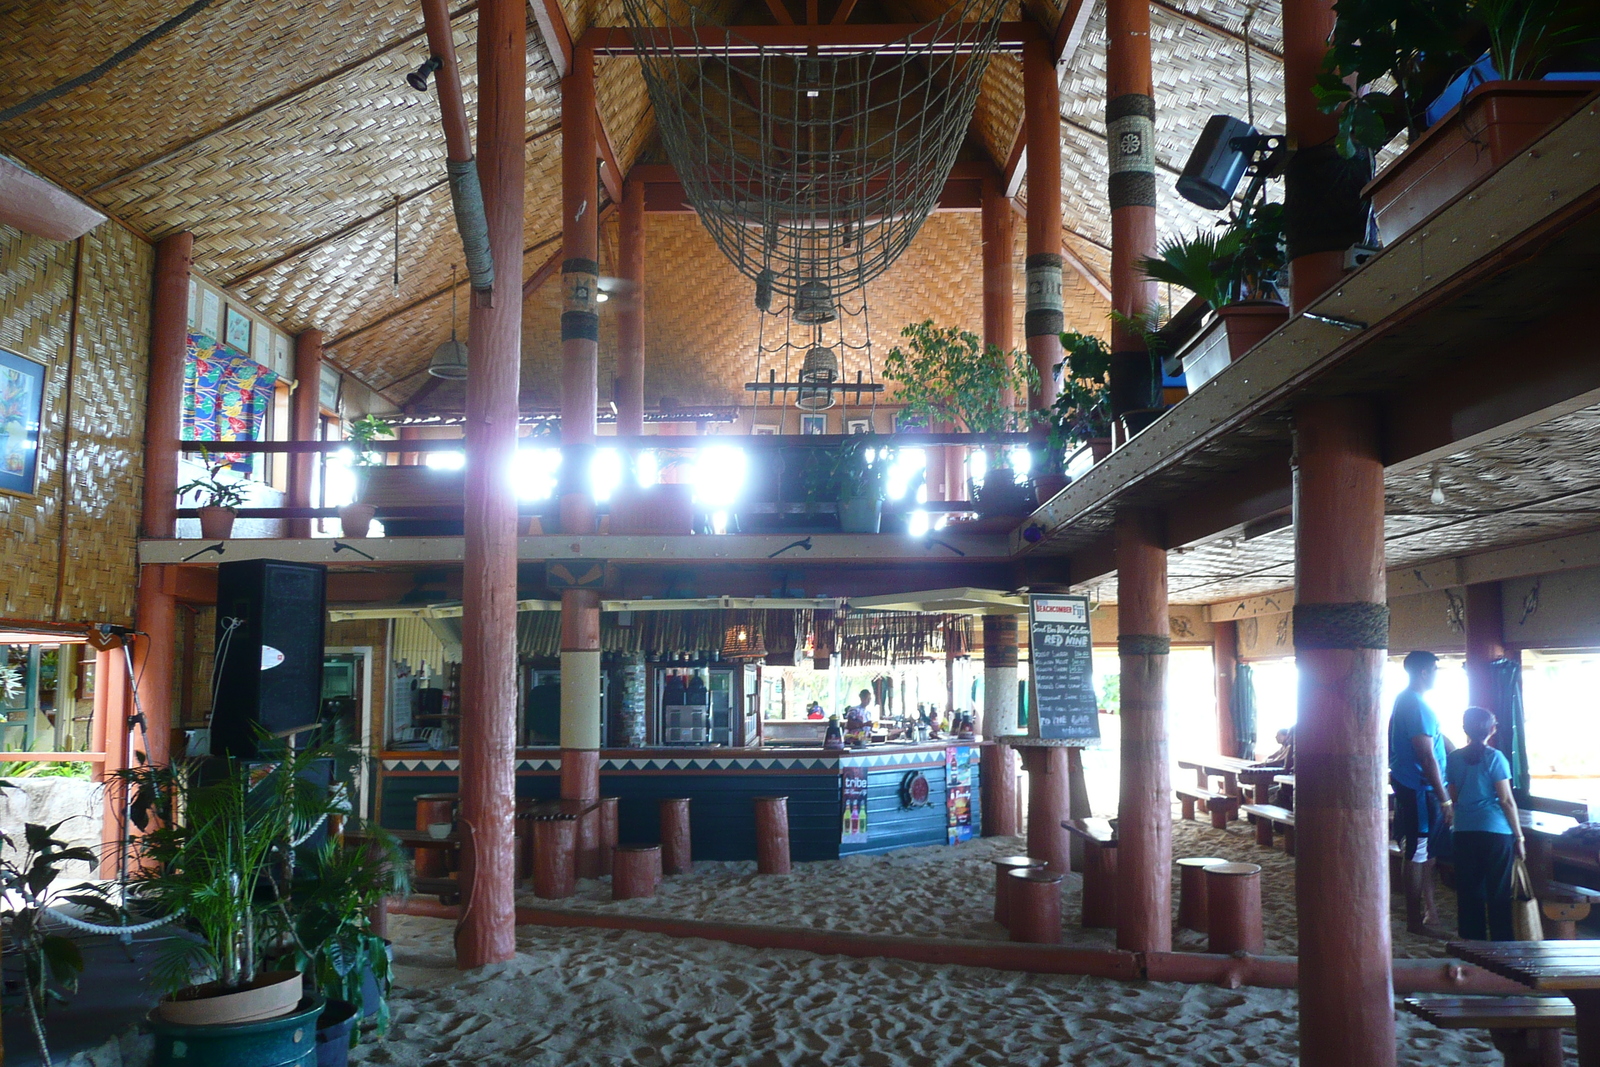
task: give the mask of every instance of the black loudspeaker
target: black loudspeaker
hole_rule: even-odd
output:
[[[324,646],[326,572],[324,566],[267,560],[249,560],[219,564],[215,648],[216,692],[211,724],[211,752],[218,755],[253,756],[258,728],[281,737],[317,724],[321,699]]]

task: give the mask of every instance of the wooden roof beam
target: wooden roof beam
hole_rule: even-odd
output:
[[[1069,62],[1081,42],[1094,8],[1093,0],[1070,0],[1051,36],[1051,58],[1056,67]],[[1008,197],[1016,197],[1026,175],[1026,123],[1024,115],[1019,121],[1010,156],[1004,164],[1003,187]]]
[[[582,51],[587,54],[591,63],[594,52],[573,39],[559,0],[530,0],[530,7],[560,77],[565,78]],[[622,195],[622,173],[615,154],[613,140],[597,102],[596,110],[597,146],[601,182],[612,201],[619,202]]]

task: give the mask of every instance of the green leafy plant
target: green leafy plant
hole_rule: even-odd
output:
[[[1036,455],[1036,468],[1046,473],[1061,473],[1066,449],[1095,439],[1109,436],[1111,423],[1109,396],[1110,351],[1106,344],[1096,337],[1075,332],[1063,332],[1061,338],[1065,358],[1061,367],[1061,390],[1048,414],[1049,435],[1044,455]]]
[[[837,489],[837,498],[841,500],[870,498],[881,502],[887,497],[886,484],[888,473],[895,460],[896,450],[889,446],[874,443],[876,434],[858,434],[846,441],[835,453],[828,476],[829,480]]]
[[[222,475],[229,465],[228,461],[213,458],[209,452],[202,452],[203,464],[207,472],[206,477],[194,479],[177,488],[177,495],[180,500],[186,495],[193,494],[197,506],[236,509],[245,502],[246,495],[244,483],[233,480],[223,480]]]
[[[1404,129],[1414,136],[1426,129],[1425,113],[1427,105],[1472,58],[1465,46],[1471,29],[1467,5],[1457,0],[1339,0],[1334,6],[1336,22],[1330,46],[1313,90],[1322,111],[1339,115],[1336,149],[1347,159],[1361,151],[1378,151]]]
[[[1554,56],[1566,49],[1600,39],[1600,19],[1592,3],[1569,0],[1475,0],[1471,13],[1483,22],[1489,38],[1489,54],[1495,69],[1505,80],[1531,80],[1543,74]]]
[[[1279,299],[1278,279],[1286,264],[1283,204],[1254,200],[1242,206],[1238,213],[1211,233],[1197,232],[1192,239],[1172,238],[1158,244],[1157,256],[1141,258],[1140,269],[1150,279],[1187,288],[1215,308],[1246,300]]]
[[[364,828],[364,846],[343,846],[330,841],[308,855],[291,891],[288,907],[298,962],[305,973],[311,975],[322,995],[350,1002],[360,1015],[365,1013],[365,975],[372,974],[380,994],[376,1021],[380,1036],[386,1031],[389,1019],[387,996],[391,981],[387,944],[372,926],[372,915],[385,898],[410,892],[405,855],[397,839],[377,827]],[[351,1028],[352,1045],[358,1039],[357,1029]]]
[[[905,326],[900,333],[909,343],[891,349],[884,363],[884,376],[898,384],[898,393],[907,417],[932,424],[942,422],[963,426],[972,433],[1009,432],[1027,427],[1032,416],[1002,402],[1005,394],[1023,398],[1039,379],[1025,351],[1004,352],[994,345],[985,346],[976,334],[954,328],[938,328],[931,319]]]
[[[395,427],[390,421],[369,413],[351,423],[348,430],[347,440],[355,446],[356,452],[353,463],[357,466],[370,466],[381,465],[385,459],[382,454],[370,449],[371,443],[378,438],[391,438],[396,436]]]
[[[26,823],[21,843],[0,832],[0,890],[7,902],[7,930],[11,945],[7,952],[21,957],[25,1006],[42,1061],[48,1066],[51,1062],[42,1020],[49,1002],[66,999],[52,985],[74,993],[86,963],[76,942],[67,936],[48,932],[43,924],[47,906],[53,900],[77,905],[98,917],[115,917],[104,890],[91,883],[83,883],[56,897],[50,892],[63,864],[71,862],[98,863],[93,851],[84,847],[70,847],[56,836],[64,822],[48,826]],[[0,788],[12,788],[1,782]]]

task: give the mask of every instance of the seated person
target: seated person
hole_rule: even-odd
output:
[[[808,705],[806,717],[809,720],[821,720],[825,717],[822,706],[818,703],[814,701]]]

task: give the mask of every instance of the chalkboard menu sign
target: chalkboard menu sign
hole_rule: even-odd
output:
[[[1035,595],[1030,597],[1030,655],[1036,713],[1031,720],[1033,735],[1044,740],[1091,740],[1099,738],[1096,697],[1093,686],[1092,653],[1088,598],[1083,596]]]

